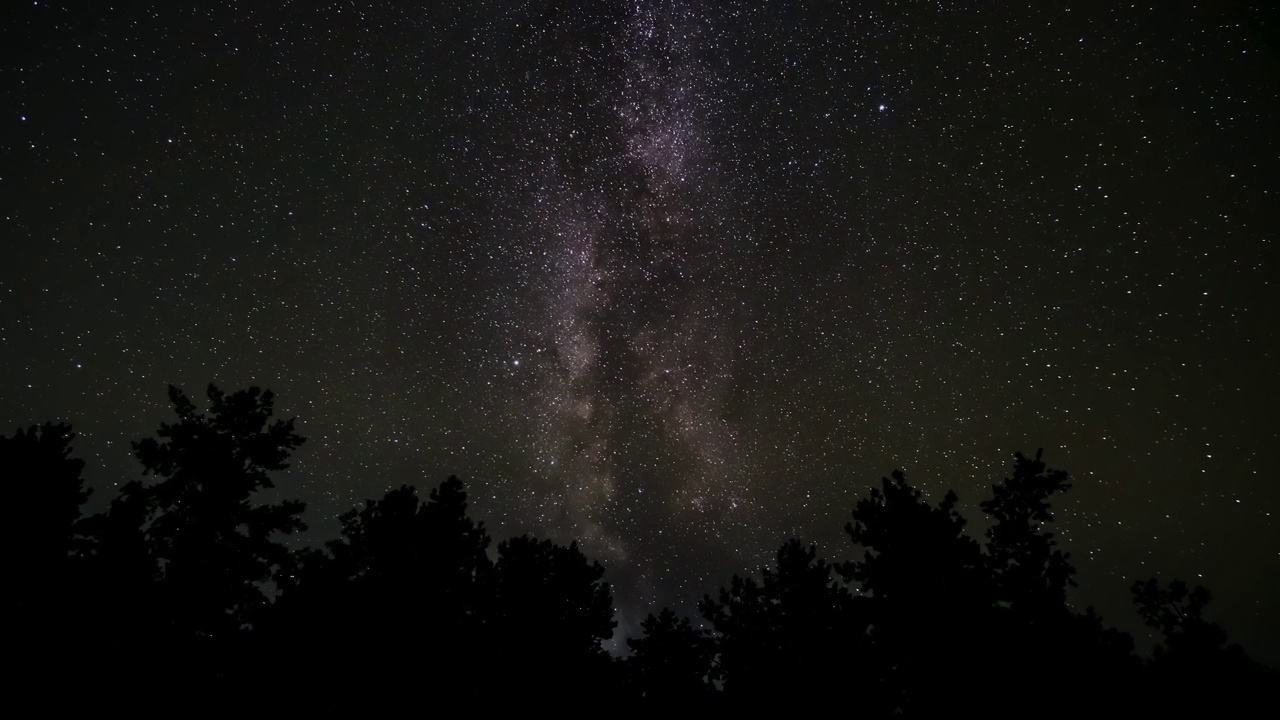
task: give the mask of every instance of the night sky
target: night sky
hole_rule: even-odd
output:
[[[269,387],[308,441],[278,484],[283,495],[308,500],[306,544],[336,537],[340,512],[407,482],[424,492],[454,473],[468,484],[473,512],[498,540],[524,531],[580,545],[606,566],[625,635],[662,604],[690,613],[701,595],[765,563],[790,535],[815,542],[830,560],[855,556],[842,528],[856,499],[898,466],[932,499],[955,487],[975,535],[983,530],[977,507],[1022,449],[1072,473],[1075,488],[1057,502],[1060,537],[1079,570],[1078,606],[1094,604],[1111,624],[1138,631],[1127,588],[1139,577],[1184,578],[1214,591],[1210,615],[1259,659],[1280,665],[1280,490],[1270,452],[1277,447],[1276,244],[1280,215],[1280,48],[1270,2],[1028,3],[485,0],[417,3],[219,2],[192,11],[169,3],[6,3],[0,13],[0,372],[0,429],[53,419],[73,423],[97,510],[140,470],[128,444],[172,416],[165,389]]]

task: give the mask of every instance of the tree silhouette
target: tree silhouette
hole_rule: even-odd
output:
[[[903,472],[896,471],[856,504],[846,530],[855,544],[865,550],[861,559],[845,564],[840,572],[866,596],[869,609],[871,647],[878,680],[887,698],[885,710],[927,715],[942,711],[956,694],[977,680],[971,653],[981,646],[981,629],[987,621],[992,592],[978,544],[964,532],[965,521],[955,509],[958,497],[950,491],[935,508],[922,499],[920,492],[907,484]]]
[[[833,566],[817,556],[816,548],[792,539],[779,548],[775,568],[762,568],[760,581],[734,576],[729,588],[722,588],[717,599],[706,596],[699,607],[719,635],[720,662],[726,696],[738,704],[777,703],[794,700],[798,688],[831,683],[846,683],[859,673],[866,627],[864,616],[856,610],[851,593],[834,577]]]
[[[406,484],[340,516],[341,535],[319,550],[289,551],[278,536],[302,529],[302,502],[253,503],[302,442],[291,422],[274,419],[274,396],[254,388],[228,395],[210,385],[205,415],[178,390],[169,388],[178,419],[133,446],[149,480],[126,483],[105,513],[82,519],[84,463],[70,457],[73,435],[68,425],[32,426],[0,439],[0,473],[11,511],[3,546],[11,585],[4,599],[6,648],[21,667],[10,675],[26,689],[51,692],[73,684],[83,697],[114,697],[143,688],[153,702],[246,698],[263,679],[259,657],[280,660],[273,687],[287,689],[290,710],[332,710],[332,680],[360,689],[360,704],[397,708],[424,695],[470,704],[551,703],[584,709],[622,696],[650,709],[711,707],[722,702],[750,712],[836,699],[866,714],[935,717],[971,697],[987,716],[1072,716],[1093,709],[1164,714],[1244,714],[1266,701],[1277,674],[1247,657],[1206,614],[1210,593],[1180,581],[1139,580],[1130,588],[1140,616],[1163,639],[1145,664],[1134,655],[1132,637],[1106,626],[1092,608],[1077,613],[1069,602],[1075,571],[1051,530],[1053,497],[1070,489],[1067,474],[1017,452],[1012,471],[980,506],[992,520],[984,548],[967,535],[954,492],[932,505],[896,471],[856,503],[845,529],[862,554],[833,566],[796,538],[785,543],[757,578],[739,576],[698,605],[713,633],[666,609],[647,617],[625,663],[613,660],[601,647],[614,630],[612,596],[602,568],[579,549],[525,536],[502,541],[492,557],[485,525],[469,517],[464,483],[451,476],[423,500]],[[110,661],[77,676],[72,668],[92,652]]]
[[[81,556],[87,551],[80,537],[81,506],[89,496],[81,477],[84,461],[70,457],[73,432],[69,425],[48,423],[17,430],[12,438],[0,436],[0,478],[8,511],[1,531],[6,590],[3,594],[4,641],[10,657],[18,660],[25,683],[60,672],[59,656],[75,633],[69,622],[78,610],[76,595]]]
[[[21,614],[33,611],[44,601],[32,593],[59,583],[73,554],[77,552],[77,525],[81,516],[81,507],[91,493],[83,487],[82,473],[84,461],[70,457],[73,433],[69,425],[48,423],[17,430],[12,438],[0,437],[0,469],[4,474],[3,485],[7,503],[14,509],[3,525],[3,546],[6,552],[4,564],[22,591],[5,593],[9,611]]]
[[[111,503],[107,512],[86,518],[83,527],[92,540],[85,564],[84,593],[94,598],[82,630],[85,645],[111,649],[121,664],[132,665],[145,662],[159,650],[167,632],[166,615],[182,612],[184,608],[172,608],[166,613],[155,612],[162,600],[157,589],[162,570],[145,530],[154,509],[144,486],[139,483],[128,483]]]
[[[566,691],[580,698],[614,692],[611,661],[601,644],[610,637],[615,626],[610,588],[603,579],[604,569],[596,562],[588,562],[574,541],[568,547],[522,535],[500,543],[494,573],[492,620],[489,636],[503,682],[530,698],[563,698]]]
[[[1166,645],[1157,647],[1157,654],[1216,654],[1226,642],[1226,633],[1216,624],[1205,619],[1203,613],[1211,598],[1210,592],[1201,585],[1190,589],[1184,581],[1178,580],[1171,581],[1167,587],[1162,587],[1156,578],[1135,582],[1131,590],[1140,615],[1146,625],[1160,631],[1164,638]]]
[[[364,509],[342,515],[342,539],[329,545],[336,562],[350,580],[366,584],[380,592],[413,596],[420,602],[430,602],[435,611],[449,613],[448,621],[456,621],[471,613],[478,597],[477,578],[487,575],[491,568],[486,553],[490,540],[482,524],[467,518],[465,489],[459,478],[451,477],[430,493],[428,503],[421,504],[413,487],[405,486],[390,492],[380,501],[369,501]]]
[[[853,522],[846,525],[846,531],[856,545],[864,548],[863,559],[843,565],[841,571],[848,580],[854,581],[879,604],[896,603],[911,605],[946,603],[951,604],[982,602],[982,561],[978,544],[964,533],[965,519],[954,510],[959,498],[950,490],[936,508],[921,499],[920,492],[908,485],[902,471],[893,471],[892,480],[882,479],[882,489],[872,488],[869,497],[858,501],[853,512]]]
[[[128,545],[126,526],[138,522],[149,559],[153,564],[155,581],[152,610],[161,637],[154,642],[197,663],[216,662],[216,653],[225,651],[269,603],[263,585],[278,579],[292,564],[289,550],[275,539],[276,534],[306,529],[299,516],[305,505],[298,500],[253,506],[250,499],[257,490],[274,487],[269,473],[286,469],[288,456],[303,442],[291,420],[273,420],[274,395],[252,387],[228,396],[212,385],[208,386],[209,415],[197,413],[194,405],[177,387],[168,389],[178,422],[161,424],[156,438],[144,438],[133,445],[146,474],[159,479],[154,483],[131,482],[123,488],[120,502],[113,504],[111,515],[124,515],[104,522]]]
[[[1012,477],[993,487],[993,496],[979,505],[995,521],[986,533],[988,555],[998,600],[1015,610],[1033,613],[1048,609],[1057,610],[1062,608],[1075,571],[1068,561],[1068,555],[1057,548],[1053,533],[1044,528],[1053,518],[1049,503],[1050,496],[1071,489],[1066,471],[1047,469],[1041,448],[1032,460],[1017,452]]]
[[[1169,713],[1206,713],[1240,715],[1254,712],[1270,700],[1280,674],[1250,659],[1239,645],[1227,644],[1227,635],[1221,627],[1203,615],[1211,599],[1210,591],[1200,585],[1191,588],[1182,580],[1173,580],[1164,587],[1155,578],[1136,582],[1131,588],[1134,601],[1145,624],[1161,633],[1164,643],[1156,647],[1154,656],[1147,666],[1147,690],[1157,711]]]
[[[305,649],[295,667],[322,677],[330,650],[350,659],[347,673],[364,682],[412,683],[419,688],[446,688],[455,696],[479,692],[481,675],[477,672],[492,566],[486,554],[490,540],[483,526],[467,517],[465,488],[458,478],[450,477],[421,502],[414,488],[406,485],[341,516],[342,537],[328,544],[329,555],[311,553],[302,560],[297,579],[284,594],[279,606],[290,615],[272,634],[281,634],[289,645]]]
[[[994,521],[986,532],[986,558],[995,605],[988,614],[984,631],[982,661],[1004,684],[1001,692],[992,696],[989,706],[993,711],[1012,714],[1038,701],[1048,686],[1067,683],[1078,689],[1055,705],[1058,712],[1069,715],[1102,698],[1114,700],[1121,694],[1114,678],[1132,676],[1132,640],[1126,635],[1108,630],[1091,608],[1083,615],[1077,615],[1067,604],[1067,589],[1074,586],[1074,572],[1068,554],[1058,549],[1053,533],[1047,527],[1054,520],[1049,501],[1054,494],[1066,492],[1071,486],[1066,472],[1047,468],[1041,449],[1031,459],[1017,451],[1011,475],[992,488],[992,496],[979,505]],[[1025,658],[1040,655],[1038,663],[1026,663]]]
[[[650,614],[641,624],[643,636],[626,640],[633,654],[625,661],[630,689],[649,707],[688,707],[692,705],[704,705],[714,698],[716,642],[708,633],[693,626],[688,618],[680,617],[667,607],[657,615]]]

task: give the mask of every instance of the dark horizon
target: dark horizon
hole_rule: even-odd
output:
[[[963,696],[980,692],[985,717],[1022,717],[1033,704],[1049,717],[1077,717],[1100,706],[1165,714],[1244,712],[1264,704],[1280,674],[1258,663],[1206,614],[1213,593],[1178,579],[1146,578],[1129,588],[1138,616],[1161,640],[1147,659],[1135,654],[1133,638],[1066,600],[1077,570],[1056,540],[1053,503],[1073,488],[1069,474],[1034,455],[1015,454],[1010,472],[979,505],[988,522],[980,540],[969,534],[954,491],[933,504],[897,470],[858,500],[844,529],[857,550],[848,561],[826,559],[799,538],[790,538],[758,574],[734,577],[698,601],[696,618],[654,608],[625,643],[626,657],[606,650],[619,625],[607,571],[578,547],[524,535],[494,543],[484,524],[469,515],[465,484],[453,476],[422,496],[408,484],[341,514],[341,535],[318,549],[289,549],[281,537],[306,530],[304,500],[260,501],[305,438],[275,413],[274,394],[255,387],[229,393],[209,385],[206,411],[176,387],[168,391],[176,417],[130,445],[147,479],[124,484],[104,514],[84,515],[83,461],[74,456],[74,428],[49,423],[0,438],[0,474],[13,515],[4,528],[5,567],[16,582],[3,607],[17,684],[28,697],[71,691],[63,701],[72,710],[130,700],[128,683],[145,667],[145,694],[165,702],[204,697],[227,707],[263,698],[295,712],[334,707],[323,686],[337,681],[361,694],[364,708],[415,702],[484,707],[545,702],[569,710],[619,702],[694,710],[804,706],[811,693],[844,693],[867,716],[932,717],[954,711]],[[273,672],[264,674],[263,653],[275,659]]]

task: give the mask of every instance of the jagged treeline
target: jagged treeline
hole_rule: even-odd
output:
[[[788,541],[758,578],[737,578],[699,605],[705,624],[663,610],[646,618],[624,661],[601,650],[616,625],[604,569],[576,548],[525,536],[500,542],[492,555],[485,526],[468,517],[464,485],[452,476],[423,499],[406,485],[343,515],[340,537],[321,550],[290,551],[280,536],[305,529],[301,500],[258,505],[253,499],[303,441],[291,422],[273,418],[273,394],[253,388],[229,395],[209,386],[207,415],[171,387],[177,419],[133,446],[146,478],[126,484],[104,513],[82,518],[84,463],[71,457],[72,428],[46,423],[0,439],[0,468],[6,493],[6,647],[18,666],[14,687],[99,703],[120,703],[137,694],[154,700],[203,698],[225,702],[271,695],[279,706],[314,710],[360,702],[468,703],[472,707],[526,706],[656,708],[837,707],[870,716],[938,717],[944,713],[1065,716],[1100,708],[1188,713],[1250,707],[1276,676],[1249,658],[1202,614],[1210,596],[1204,588],[1147,580],[1132,587],[1141,617],[1165,638],[1152,659],[1135,656],[1131,637],[1105,625],[1092,609],[1079,614],[1065,601],[1075,570],[1053,539],[1050,499],[1070,488],[1066,473],[1048,468],[1040,456],[1016,455],[1012,472],[980,506],[991,522],[982,544],[965,533],[953,492],[932,506],[897,472],[855,505],[847,529],[854,559],[831,564],[799,540]]]

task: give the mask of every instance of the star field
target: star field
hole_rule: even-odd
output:
[[[575,538],[607,567],[624,635],[661,604],[689,612],[700,595],[765,562],[790,535],[816,542],[829,559],[853,555],[842,528],[857,497],[897,466],[932,498],[953,486],[979,534],[977,506],[1021,448],[1073,473],[1074,490],[1057,503],[1060,536],[1079,570],[1078,605],[1096,605],[1109,622],[1137,631],[1127,588],[1138,577],[1179,577],[1211,587],[1215,619],[1264,662],[1280,663],[1278,500],[1268,449],[1276,445],[1275,268],[1278,192],[1276,21],[1264,3],[1066,3],[1029,10],[934,2],[868,3],[482,0],[466,3],[217,3],[199,11],[162,4],[10,4],[0,20],[0,218],[7,258],[0,272],[0,420],[7,429],[48,419],[73,422],[97,504],[139,472],[128,444],[167,418],[165,386],[269,387],[306,438],[280,491],[307,500],[310,544],[336,536],[338,514],[405,482],[424,490],[457,473],[492,533]]]

